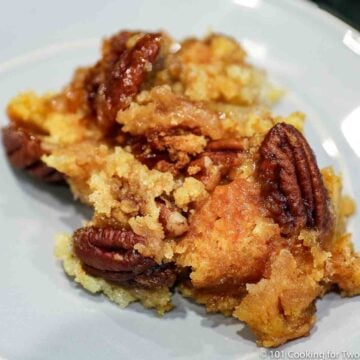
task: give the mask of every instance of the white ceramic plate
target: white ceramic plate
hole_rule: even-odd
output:
[[[230,34],[243,41],[253,62],[265,68],[271,76],[288,89],[288,95],[275,111],[284,113],[299,109],[309,114],[306,132],[322,166],[331,165],[343,173],[346,192],[360,201],[360,43],[354,30],[309,3],[301,1],[265,0],[137,1],[33,1],[11,0],[0,16],[0,102],[3,110],[9,99],[21,90],[31,88],[40,92],[59,88],[68,81],[75,67],[94,62],[98,54],[99,38],[124,28],[164,29],[177,38],[189,35],[203,35],[210,29]],[[90,296],[67,278],[53,256],[53,240],[55,233],[77,229],[87,211],[73,202],[68,192],[33,182],[9,168],[1,148],[0,170],[1,178],[0,205],[0,355],[9,360],[74,359],[220,359],[301,358],[305,351],[339,353],[337,359],[343,358],[342,351],[360,356],[360,298],[342,299],[333,293],[318,302],[318,321],[310,337],[291,342],[280,348],[283,353],[267,352],[256,347],[253,336],[240,322],[217,315],[206,315],[203,308],[176,296],[177,308],[162,319],[136,305],[121,310],[102,296]],[[350,224],[359,249],[360,218],[356,216]],[[4,114],[0,123],[5,124],[7,120]]]

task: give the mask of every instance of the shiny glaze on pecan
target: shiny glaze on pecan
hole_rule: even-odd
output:
[[[148,33],[139,38],[132,48],[128,49],[126,43],[130,37],[137,33],[126,32],[122,32],[104,42],[102,61],[89,70],[89,74],[85,84],[87,91],[90,108],[95,112],[98,122],[105,130],[109,130],[115,123],[116,115],[118,111],[126,108],[130,103],[133,97],[139,92],[147,74],[151,71],[159,53],[160,49],[161,34],[157,33]]]
[[[78,230],[74,233],[74,249],[75,253],[82,262],[84,270],[91,274],[119,284],[128,285],[136,284],[145,287],[152,288],[162,286],[168,286],[172,285],[175,280],[175,267],[173,270],[173,265],[167,264],[158,265],[152,258],[145,257],[135,250],[134,246],[140,243],[144,243],[145,239],[129,230],[114,228],[83,227]]]
[[[270,130],[263,141],[260,148],[260,160],[258,166],[258,177],[261,183],[262,193],[267,207],[276,222],[280,225],[282,234],[288,236],[298,233],[302,228],[318,229],[322,235],[331,227],[332,218],[326,189],[314,155],[309,145],[303,135],[291,125],[284,123],[279,123]]]
[[[22,127],[12,124],[2,129],[3,142],[7,155],[12,166],[24,170],[35,177],[43,181],[53,183],[60,183],[64,181],[63,175],[54,169],[49,167],[41,160],[41,156],[47,153],[42,149],[40,139],[28,130]]]
[[[110,282],[121,285],[142,287],[148,289],[155,289],[161,287],[172,287],[176,280],[176,269],[174,263],[165,264],[154,266],[146,270],[142,274],[135,275],[131,272],[116,272],[100,270],[90,266],[83,264],[83,268],[88,274],[96,277],[100,277]]]

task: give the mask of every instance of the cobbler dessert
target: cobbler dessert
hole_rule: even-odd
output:
[[[62,234],[57,237],[55,253],[68,275],[92,293],[102,292],[122,308],[136,300],[162,314],[172,308],[171,297],[175,288],[184,296],[204,305],[208,311],[234,317],[246,323],[256,335],[259,346],[273,347],[295,338],[308,335],[315,322],[315,301],[329,291],[336,290],[346,297],[360,293],[360,258],[353,248],[350,235],[346,231],[347,218],[355,211],[352,199],[341,195],[341,179],[330,167],[319,170],[315,157],[303,134],[304,114],[296,112],[286,117],[272,115],[270,105],[281,97],[281,91],[269,83],[264,72],[248,64],[244,49],[233,39],[224,35],[212,34],[203,39],[192,38],[179,43],[166,34],[123,31],[103,41],[101,59],[93,66],[78,69],[69,85],[58,93],[39,96],[32,92],[21,93],[7,105],[10,124],[3,129],[3,141],[10,163],[44,182],[68,185],[75,197],[93,209],[93,217],[71,235]]]

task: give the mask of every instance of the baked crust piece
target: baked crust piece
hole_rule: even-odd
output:
[[[336,286],[345,296],[360,293],[360,256],[354,250],[346,226],[347,219],[354,211],[353,201],[341,195],[341,179],[329,168],[319,170],[314,154],[302,133],[304,116],[300,112],[284,117],[273,116],[268,108],[281,92],[268,84],[264,72],[247,63],[245,52],[234,39],[213,33],[204,39],[188,39],[178,44],[166,34],[123,31],[104,41],[100,60],[93,66],[77,70],[70,84],[59,93],[40,96],[30,93],[19,94],[7,107],[11,125],[3,130],[3,142],[12,165],[31,172],[46,181],[66,180],[75,197],[93,208],[93,217],[72,235],[57,236],[55,254],[62,262],[66,272],[91,293],[102,292],[122,307],[136,300],[162,314],[171,309],[172,288],[178,286],[182,294],[206,306],[207,310],[234,317],[248,324],[255,334],[259,345],[268,347],[277,346],[292,339],[308,335],[315,322],[315,301]]]

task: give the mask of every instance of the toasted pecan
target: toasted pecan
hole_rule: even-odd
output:
[[[171,287],[175,283],[177,274],[176,269],[174,263],[169,263],[152,267],[140,274],[136,275],[132,272],[119,272],[99,270],[99,269],[83,264],[84,270],[89,274],[96,277],[100,277],[110,282],[121,285],[132,286],[134,285],[149,289],[153,289],[161,287]]]
[[[144,287],[153,288],[161,286],[168,286],[173,284],[175,280],[175,272],[171,271],[172,266],[163,264],[159,265],[152,259],[142,255],[133,248],[137,243],[144,243],[145,239],[129,230],[114,228],[110,228],[84,227],[77,230],[74,234],[74,249],[75,253],[82,262],[84,270],[90,274],[96,276],[101,277],[112,282],[127,285],[137,284]]]
[[[142,36],[131,49],[127,49],[126,44],[131,35],[135,35],[137,33],[126,32],[122,32],[115,36],[104,42],[103,53],[103,59],[93,68],[89,70],[89,75],[85,83],[88,95],[88,99],[90,107],[95,112],[98,122],[103,129],[108,130],[115,124],[116,115],[118,111],[127,107],[130,103],[132,99],[138,92],[148,73],[150,72],[160,50],[161,33],[148,33]]]
[[[55,183],[60,183],[64,181],[63,175],[54,169],[46,165],[41,159],[42,155],[46,154],[41,145],[41,142],[37,136],[25,128],[12,124],[2,129],[2,134],[4,147],[10,162],[15,168],[22,169],[39,179],[46,182]]]
[[[264,139],[260,148],[260,159],[257,172],[262,188],[262,193],[267,207],[274,219],[281,227],[282,234],[289,236],[296,233],[305,227],[316,229],[324,233],[330,228],[332,219],[327,192],[314,155],[309,145],[301,133],[292,126],[285,123],[279,123],[272,128]]]

